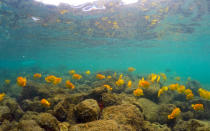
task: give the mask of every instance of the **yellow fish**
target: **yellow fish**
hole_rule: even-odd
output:
[[[75,70],[70,70],[69,73],[71,75],[75,74],[76,73]]]
[[[0,101],[2,101],[4,99],[5,93],[0,93]]]
[[[61,10],[60,13],[62,15],[68,12],[68,10],[64,9],[65,10]]]
[[[73,89],[75,88],[74,84],[72,83],[68,80],[66,82],[66,88]]]
[[[192,104],[192,107],[195,111],[204,110],[204,108],[203,104]]]
[[[25,87],[27,82],[26,78],[22,77],[18,77],[17,80],[17,84],[22,87]]]
[[[47,107],[50,107],[50,102],[43,98],[40,102],[41,104]]]
[[[137,88],[137,89],[133,91],[133,94],[136,96],[140,96],[144,95],[143,92],[143,90],[139,88]]]
[[[168,119],[173,119],[180,115],[181,111],[180,108],[175,108],[169,116],[168,114]]]
[[[91,73],[90,70],[87,70],[85,73],[88,75],[92,74]]]
[[[82,77],[81,75],[77,74],[73,74],[72,79],[80,80]]]
[[[129,67],[128,70],[130,72],[132,72],[136,70],[135,68],[131,67]]]
[[[105,87],[109,90],[111,91],[113,89],[109,86],[111,85],[104,85],[104,87]]]
[[[131,89],[132,83],[132,82],[133,81],[129,80],[127,85],[129,89],[130,87]]]
[[[5,82],[8,86],[10,84],[11,80],[5,80]]]

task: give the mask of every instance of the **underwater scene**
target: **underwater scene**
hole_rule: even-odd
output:
[[[0,131],[210,131],[210,0],[0,0]]]

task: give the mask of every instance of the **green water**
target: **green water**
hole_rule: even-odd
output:
[[[109,5],[109,1],[105,2],[106,9],[86,12],[79,8],[77,9],[72,8],[67,5],[56,6],[46,5],[37,2],[20,0],[15,1],[11,0],[0,0],[0,64],[1,80],[16,78],[20,73],[25,74],[50,71],[53,72],[66,72],[72,68],[83,73],[86,69],[94,72],[111,70],[124,72],[130,66],[136,68],[136,74],[143,74],[164,72],[171,77],[180,76],[184,81],[188,77],[200,81],[205,88],[208,88],[210,84],[209,78],[210,78],[210,18],[210,0],[204,0],[199,1],[193,0],[160,0],[158,1],[154,0],[140,1],[137,3],[129,5],[120,5],[118,1],[113,1],[114,5]],[[61,14],[61,10],[67,10],[67,13]],[[32,17],[38,18],[39,20],[33,20]],[[151,21],[157,21],[154,25]],[[113,27],[117,24],[118,27]]]

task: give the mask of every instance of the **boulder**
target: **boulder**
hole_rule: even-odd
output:
[[[92,99],[87,99],[83,101],[76,105],[74,109],[75,115],[77,119],[78,122],[87,122],[97,120],[99,116],[100,110],[99,106],[96,100]]]

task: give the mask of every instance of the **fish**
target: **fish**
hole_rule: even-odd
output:
[[[131,89],[132,83],[132,82],[133,81],[129,80],[127,85],[129,89],[130,87]]]
[[[60,14],[63,15],[69,11],[65,9],[63,10],[62,11],[61,9]]]
[[[144,78],[143,76],[141,80],[139,80],[139,85],[138,86],[140,87],[149,88],[150,84],[148,81],[144,80]]]
[[[134,72],[136,69],[132,67],[128,67],[128,71],[130,72]]]
[[[201,98],[205,99],[210,100],[210,91],[205,90],[205,89],[200,88],[199,87],[198,92]]]
[[[50,102],[43,98],[40,102],[43,106],[48,107],[50,107]]]
[[[87,70],[85,73],[88,75],[92,74],[91,73],[90,70]]]
[[[42,75],[40,73],[36,73],[32,76],[36,79],[41,78]]]
[[[138,88],[133,91],[134,96],[143,96],[144,94],[142,89]]]
[[[22,87],[25,87],[27,82],[26,78],[24,77],[18,77],[17,80],[17,84]]]
[[[163,79],[165,82],[167,79],[167,77],[165,73],[160,73],[160,75]]]
[[[80,80],[82,77],[81,75],[77,74],[73,74],[72,79]]]
[[[101,80],[104,79],[105,79],[105,75],[99,74],[98,75],[97,73],[96,78]]]
[[[186,88],[184,85],[180,85],[177,89],[177,92],[180,93],[184,93]]]
[[[177,83],[175,84],[173,84],[169,85],[170,90],[173,90],[174,91],[175,89],[176,91],[179,86],[179,84]]]
[[[204,108],[203,104],[192,104],[192,107],[195,111],[204,110]]]
[[[168,119],[173,119],[179,116],[181,112],[180,108],[177,108],[173,109],[172,113],[169,115],[168,114]]]
[[[181,77],[176,77],[174,78],[176,81],[180,81],[181,79]]]
[[[75,74],[77,72],[74,70],[70,70],[69,73],[71,75]]]
[[[111,91],[112,89],[110,85],[104,85],[104,87],[105,87],[109,90]]]
[[[53,75],[48,75],[50,76],[45,77],[45,81],[48,83],[52,83],[52,84],[56,85],[60,83],[61,83],[62,79],[62,78],[57,77]]]
[[[35,22],[40,21],[40,18],[32,16],[31,19],[35,21]]]
[[[186,95],[186,99],[189,100],[194,98],[194,94],[192,93]]]
[[[125,84],[123,83],[125,83],[123,79],[118,79],[116,82],[117,87],[118,86],[121,86]]]
[[[4,99],[5,93],[0,93],[0,102]]]
[[[111,79],[112,77],[110,74],[108,77],[107,75],[107,79]]]
[[[73,89],[75,88],[75,85],[74,84],[69,81],[71,80],[67,80],[66,83],[66,88]]]
[[[11,82],[11,80],[7,80],[9,79],[5,80],[5,84],[9,85]]]

